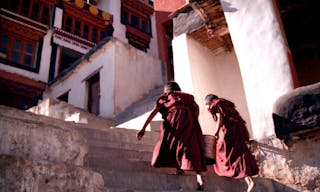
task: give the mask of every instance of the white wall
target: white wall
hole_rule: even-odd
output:
[[[189,54],[187,44],[187,34],[183,34],[175,38],[172,41],[173,52],[174,60],[174,80],[179,83],[180,86],[183,91],[187,93],[193,94],[193,85],[190,62]]]
[[[157,37],[157,30],[156,25],[155,12],[151,17],[151,25],[152,35],[150,43],[150,47],[148,51],[148,53],[149,53],[155,57],[159,58],[158,46]]]
[[[278,97],[293,89],[293,82],[286,51],[286,45],[279,26],[274,8],[271,0],[258,0],[254,1],[250,0],[224,0],[222,4],[229,29],[242,74],[244,87],[247,99],[253,130],[254,138],[259,139],[270,136],[274,134],[274,127],[272,117],[272,108],[274,103]]]
[[[121,0],[111,0],[113,1],[107,0],[100,0],[98,5],[97,6],[98,8],[107,12],[113,15],[113,24],[114,30],[113,37],[115,37],[121,41],[125,43],[128,43],[128,41],[126,37],[125,36],[126,32],[126,28],[125,25],[121,24]]]
[[[117,113],[123,110],[128,106],[135,101],[139,99],[149,91],[153,89],[163,85],[161,61],[151,55],[137,49],[130,45],[125,45],[121,43],[117,42],[116,45],[115,61],[116,65],[115,78],[116,78],[115,83],[116,106],[115,112]]]
[[[51,40],[52,32],[50,29],[47,34],[44,37],[42,50],[41,55],[41,59],[39,71],[38,73],[32,72],[22,69],[17,68],[12,66],[6,65],[0,65],[0,70],[20,75],[34,80],[39,81],[46,83],[47,83],[48,79],[50,63],[51,51],[52,51],[51,44]]]
[[[114,53],[114,47],[109,44],[108,45],[94,53],[90,58],[82,61],[73,71],[62,78],[49,87],[44,93],[44,98],[56,98],[68,91],[69,91],[69,98],[68,103],[80,108],[87,109],[87,84],[86,80],[91,76],[100,71],[100,89],[101,93],[100,98],[101,101],[109,101],[112,105],[100,101],[100,110],[101,116],[112,116],[113,113],[113,93],[108,90],[113,90],[114,60],[113,61]]]
[[[100,48],[88,58],[84,60],[74,69],[62,78],[57,81],[44,92],[44,98],[56,98],[68,91],[69,91],[69,103],[77,107],[87,109],[87,89],[86,80],[99,71],[100,73],[100,116],[111,118],[116,114],[120,112],[146,94],[152,89],[163,85],[161,64],[160,60],[146,53],[124,44],[115,38],[114,38]]]
[[[235,103],[238,110],[246,122],[249,130],[251,129],[251,125],[246,100],[242,83],[242,79],[237,59],[234,51],[228,52],[223,51],[223,52],[213,54],[212,51],[204,47],[195,40],[184,34],[174,38],[173,45],[175,55],[175,79],[181,86],[183,90],[189,90],[188,92],[193,94],[200,108],[200,113],[199,120],[204,134],[214,134],[215,130],[213,129],[215,125],[210,114],[204,106],[204,99],[207,94],[211,93],[229,100]],[[186,75],[186,69],[190,69],[187,73],[191,75]],[[186,42],[186,44],[181,45],[182,42]],[[184,57],[176,55],[184,55]]]

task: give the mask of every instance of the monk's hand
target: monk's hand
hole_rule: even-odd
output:
[[[143,129],[139,131],[138,131],[136,135],[137,140],[141,140],[144,134],[145,134],[145,130]]]

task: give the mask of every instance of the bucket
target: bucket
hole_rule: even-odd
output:
[[[203,135],[205,146],[205,153],[206,163],[207,165],[211,165],[215,164],[216,154],[216,137],[212,135]]]

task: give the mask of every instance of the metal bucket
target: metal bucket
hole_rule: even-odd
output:
[[[203,135],[205,146],[205,153],[206,163],[207,165],[211,165],[215,164],[216,154],[216,137],[212,135]]]

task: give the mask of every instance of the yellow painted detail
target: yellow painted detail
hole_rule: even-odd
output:
[[[108,13],[104,12],[102,14],[103,19],[106,20],[110,20],[111,18],[111,17]]]
[[[84,4],[82,0],[75,0],[75,5],[80,8],[83,8],[84,6]]]
[[[93,15],[98,15],[99,11],[98,10],[95,6],[91,6],[90,5],[89,10]]]

